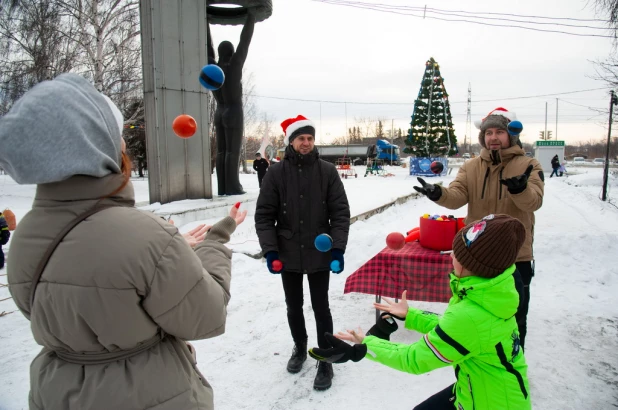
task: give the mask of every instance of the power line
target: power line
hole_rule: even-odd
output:
[[[314,1],[334,5],[379,11],[389,13],[415,17],[425,19],[429,19],[452,22],[459,22],[490,26],[504,28],[516,28],[534,31],[554,33],[583,37],[616,38],[612,35],[575,33],[559,30],[552,30],[509,24],[495,24],[477,21],[462,19],[451,19],[432,16],[428,16],[427,12],[431,13],[431,9],[421,9],[415,10],[424,14],[420,15],[407,12],[396,11],[391,9],[385,9],[373,4],[357,2],[344,2],[336,0],[312,0]],[[525,24],[546,24],[548,23],[524,21]],[[482,17],[468,16],[472,18],[483,19],[491,19],[486,17]],[[583,26],[574,26],[572,27],[587,28]],[[436,14],[446,14],[443,12],[436,12]],[[564,24],[556,23],[554,25],[562,25]],[[602,29],[604,28],[594,27],[596,29]],[[408,9],[411,11],[414,9]]]
[[[475,102],[488,102],[503,101],[521,99],[538,98],[543,97],[572,94],[583,92],[603,90],[607,90],[608,89],[604,87],[602,88],[591,89],[585,90],[576,91],[557,93],[540,95],[520,97],[504,98],[499,99],[479,100]]]
[[[592,107],[584,105],[573,103],[569,101],[562,99],[560,99],[560,101],[576,106],[582,107],[595,111],[601,110],[605,110],[605,107]]]
[[[315,99],[303,99],[286,97],[270,96],[254,94],[249,94],[249,96],[261,98],[292,101],[309,102],[322,103],[345,104],[370,105],[413,105],[415,102],[370,102],[348,101],[323,100]],[[475,103],[484,102],[494,102],[514,100],[522,99],[539,98],[543,97],[563,95],[602,90],[608,90],[604,87],[600,88],[582,90],[556,93],[529,96],[501,98],[481,100],[475,100]],[[466,101],[451,101],[450,104],[467,103],[467,99]]]
[[[327,0],[330,4],[337,5],[345,5],[349,6],[360,5],[372,7],[377,10],[381,8],[387,8],[402,10],[406,10],[427,13],[434,13],[439,15],[443,15],[461,17],[467,17],[479,19],[516,22],[518,23],[544,25],[551,25],[578,28],[587,28],[595,30],[609,30],[608,26],[604,27],[583,25],[559,23],[548,21],[537,21],[523,20],[501,17],[489,17],[477,16],[473,14],[482,14],[495,16],[520,17],[562,21],[566,20],[575,21],[600,21],[609,24],[609,21],[597,19],[592,20],[584,19],[557,18],[547,17],[518,15],[512,14],[477,12],[471,12],[459,10],[448,10],[426,7],[419,7],[401,6],[378,4],[373,4],[351,1],[331,0]]]
[[[334,3],[341,3],[364,4],[376,6],[387,7],[406,10],[407,9],[424,11],[425,10],[432,10],[444,12],[491,15],[500,16],[517,17],[530,18],[554,20],[580,21],[585,22],[601,22],[609,24],[610,21],[603,19],[584,19],[578,18],[556,17],[529,15],[506,13],[487,12],[458,10],[448,10],[428,7],[391,5],[379,3],[364,3],[356,1],[334,0],[326,0],[327,1]],[[325,0],[314,0],[320,2],[324,2]]]

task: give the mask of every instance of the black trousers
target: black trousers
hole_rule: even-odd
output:
[[[450,386],[428,398],[428,399],[416,406],[413,410],[455,410],[454,404],[455,400],[455,394],[453,393],[453,389],[454,385],[450,385]]]
[[[262,182],[265,175],[265,173],[259,173],[258,171],[257,177],[258,175],[259,188],[261,188]]]
[[[520,295],[520,301],[518,309],[515,316],[517,321],[520,338],[520,347],[524,348],[527,331],[527,316],[529,308],[530,294],[530,286],[532,278],[534,275],[534,267],[532,261],[526,262],[517,262],[516,267],[517,271],[521,277],[522,284],[521,291],[518,287],[518,292]],[[517,278],[516,280],[516,287],[517,285]]]
[[[303,278],[307,276],[309,283],[311,302],[315,317],[317,330],[317,340],[319,348],[331,348],[324,335],[325,332],[333,333],[333,323],[329,305],[328,293],[329,287],[330,272],[326,271],[304,275],[300,273],[290,273],[284,272],[281,274],[287,309],[287,316],[290,329],[294,342],[298,345],[306,343],[308,338],[305,324],[305,320],[303,312]]]

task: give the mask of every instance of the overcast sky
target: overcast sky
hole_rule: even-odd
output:
[[[472,90],[472,122],[500,105],[515,112],[524,125],[522,140],[533,143],[545,126],[545,105],[548,104],[547,129],[556,135],[556,98],[558,98],[558,139],[573,143],[579,140],[597,140],[607,137],[607,116],[598,114],[587,107],[608,109],[609,90],[603,82],[593,79],[595,72],[593,61],[606,58],[612,49],[611,38],[584,37],[503,27],[508,24],[531,26],[527,24],[484,19],[475,21],[503,25],[498,27],[461,22],[449,22],[307,0],[273,0],[273,14],[269,19],[256,25],[245,68],[254,78],[257,109],[272,117],[277,125],[284,119],[302,114],[317,123],[317,141],[323,143],[342,135],[361,118],[381,118],[386,120],[385,128],[401,128],[407,132],[426,62],[431,56],[439,63],[449,97],[458,141],[462,144],[466,133],[466,107],[468,83]],[[421,2],[410,0],[364,0],[365,3],[413,7],[424,7],[453,11],[506,13],[523,15],[585,19],[599,18],[586,0],[521,0],[517,1],[461,0],[428,0]],[[238,44],[241,27],[212,26],[215,48],[222,39]],[[544,29],[608,35],[608,31],[550,25],[532,26]],[[604,90],[543,97],[506,100],[510,98],[562,93],[600,88]],[[601,22],[538,20],[552,23],[603,26]],[[462,17],[428,14],[427,16],[455,19]],[[472,139],[477,140],[478,131],[472,123]],[[324,102],[294,101],[289,99],[318,100]],[[509,17],[521,20],[534,20],[526,17]],[[484,14],[485,18],[506,17]]]

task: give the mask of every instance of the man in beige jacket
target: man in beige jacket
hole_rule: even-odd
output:
[[[233,207],[230,215],[215,225],[202,237],[192,238],[194,250],[175,227],[153,214],[136,209],[133,187],[130,181],[130,165],[121,136],[122,116],[114,104],[79,75],[63,74],[54,80],[42,82],[26,93],[0,121],[0,145],[13,147],[0,152],[0,165],[20,184],[38,184],[32,209],[21,221],[13,237],[8,272],[9,289],[19,309],[30,321],[34,338],[43,348],[30,367],[29,409],[155,409],[160,410],[213,409],[213,390],[198,369],[186,341],[219,336],[225,331],[227,305],[230,298],[231,252],[224,244],[247,213]],[[54,248],[49,246],[76,217],[91,209],[97,211],[74,226]],[[47,250],[53,250],[40,278],[35,276]]]
[[[533,213],[542,206],[544,190],[544,177],[541,165],[537,160],[526,156],[519,140],[519,134],[522,129],[514,114],[502,108],[497,108],[481,121],[476,124],[479,129],[479,142],[482,147],[480,156],[465,162],[460,169],[454,181],[446,188],[427,183],[421,178],[417,178],[423,187],[413,187],[438,204],[450,209],[457,209],[468,204],[466,224],[490,214],[507,214],[521,221],[526,229],[526,239],[516,259],[516,265],[519,275],[514,275],[517,284],[520,274],[523,287],[517,287],[520,294],[520,304],[516,315],[520,337],[520,345],[524,346],[526,334],[526,320],[530,297],[529,288],[534,272],[533,242],[535,217]]]

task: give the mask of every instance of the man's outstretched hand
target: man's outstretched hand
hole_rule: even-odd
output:
[[[524,191],[527,187],[527,182],[534,166],[533,165],[529,165],[524,173],[520,175],[509,178],[503,179],[500,180],[500,183],[507,186],[508,192],[512,194],[518,194]]]
[[[432,184],[426,183],[423,178],[417,177],[417,180],[421,183],[422,187],[414,186],[413,188],[418,192],[422,194],[427,196],[431,201],[436,201],[440,198],[442,193],[440,186]]]

